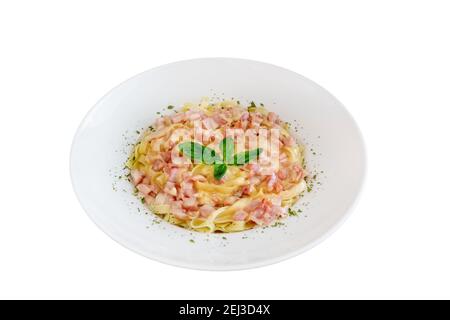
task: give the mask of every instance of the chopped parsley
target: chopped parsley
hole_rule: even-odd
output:
[[[297,216],[298,215],[297,212],[295,212],[292,208],[288,208],[288,212],[289,216]]]
[[[274,227],[279,227],[284,226],[286,225],[282,222],[278,221],[276,222],[271,226]]]

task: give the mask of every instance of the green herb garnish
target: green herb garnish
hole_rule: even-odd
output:
[[[222,153],[222,157],[216,154],[215,150],[192,141],[179,144],[179,149],[183,154],[187,156],[195,163],[200,163],[214,165],[214,177],[218,180],[222,179],[227,170],[227,165],[244,165],[258,158],[262,151],[261,147],[256,149],[234,154],[234,140],[231,138],[225,138],[220,142],[219,147]]]
[[[227,170],[227,165],[225,164],[215,164],[214,167],[214,176],[216,180],[218,180],[222,179],[225,174]]]
[[[231,138],[225,138],[220,142],[219,147],[222,153],[222,158],[224,163],[228,164],[233,160],[231,160],[234,154],[234,140]]]
[[[189,157],[193,162],[197,163],[214,164],[216,159],[215,150],[202,145],[196,142],[185,142],[179,145],[179,150],[185,155]]]
[[[248,163],[257,158],[261,154],[262,150],[261,148],[258,148],[253,150],[242,152],[240,153],[235,155],[234,158],[233,164],[236,165],[243,165]]]
[[[251,103],[249,107],[247,108],[248,112],[255,112],[256,110],[256,105],[252,100]]]

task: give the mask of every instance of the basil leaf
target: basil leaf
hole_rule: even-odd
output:
[[[189,157],[194,163],[198,163],[202,162],[208,164],[213,164],[216,158],[215,151],[198,143],[194,142],[185,142],[178,146],[179,150],[185,155]]]
[[[258,157],[261,153],[262,152],[262,148],[258,148],[256,149],[239,153],[234,156],[234,160],[233,164],[236,165],[243,165],[248,163],[255,159],[259,158]]]
[[[218,156],[214,150],[208,147],[202,146],[203,148],[203,163],[206,164],[211,165],[215,163],[216,163]]]
[[[225,138],[220,142],[219,147],[222,153],[223,162],[227,164],[233,163],[233,162],[232,158],[234,154],[234,139],[232,138]]]
[[[214,176],[216,180],[220,180],[225,174],[227,170],[227,165],[225,164],[215,164],[214,167]]]

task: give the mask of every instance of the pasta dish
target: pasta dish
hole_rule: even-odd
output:
[[[304,147],[294,139],[289,129],[289,124],[281,120],[277,114],[270,112],[261,104],[252,103],[245,106],[234,100],[212,103],[205,99],[198,104],[185,104],[179,111],[169,105],[171,115],[161,115],[156,122],[141,134],[127,162],[127,166],[130,170],[130,180],[134,185],[136,193],[150,210],[172,224],[201,232],[237,232],[260,226],[267,226],[286,216],[290,207],[299,199],[306,188],[306,171],[304,157]]]

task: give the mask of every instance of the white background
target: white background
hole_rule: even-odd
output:
[[[450,66],[450,3],[446,1],[234,1],[128,1],[2,1],[0,5],[0,133],[2,173],[0,179],[0,298],[209,298],[268,298],[450,298],[450,212],[449,208]],[[164,265],[144,258],[118,245],[99,230],[82,210],[72,190],[69,174],[69,154],[73,136],[80,121],[100,97],[117,84],[139,72],[171,61],[210,56],[240,57],[268,62],[296,71],[324,86],[346,105],[359,124],[367,144],[369,167],[365,189],[354,213],[338,231],[323,243],[302,255],[275,265],[252,270],[232,272],[200,272]]]

